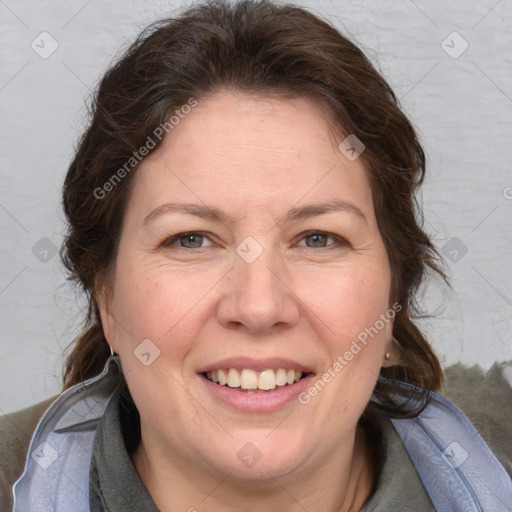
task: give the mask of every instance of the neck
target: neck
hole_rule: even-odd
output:
[[[333,456],[316,467],[309,465],[279,477],[271,476],[266,480],[250,481],[239,479],[231,473],[221,474],[198,468],[194,463],[175,452],[164,458],[159,447],[144,442],[144,430],[141,424],[141,441],[132,456],[133,463],[140,477],[157,508],[162,512],[181,510],[201,512],[205,507],[210,512],[234,512],[240,510],[255,512],[263,509],[269,512],[302,512],[306,510],[322,510],[332,512],[355,512],[361,509],[372,490],[374,479],[374,463],[364,430],[358,427],[352,438],[352,449],[347,451],[333,451]]]

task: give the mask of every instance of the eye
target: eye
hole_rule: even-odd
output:
[[[180,233],[169,238],[162,242],[162,247],[169,247],[174,245],[179,242],[178,248],[193,249],[203,248],[202,243],[205,239],[208,240],[208,238],[204,232],[187,232],[185,233]]]
[[[302,234],[301,241],[306,239],[306,246],[313,248],[327,248],[336,245],[349,246],[348,242],[343,238],[333,234],[319,231],[309,231]],[[327,239],[334,239],[337,243],[327,245]],[[307,243],[308,240],[311,240],[311,244]]]
[[[164,240],[160,245],[165,248],[174,246],[179,249],[201,249],[206,247],[203,242],[210,239],[205,232],[184,232],[172,236]],[[306,240],[306,247],[313,248],[329,248],[335,246],[349,246],[348,242],[340,236],[329,233],[318,231],[309,231],[302,234],[300,241]],[[334,243],[328,244],[329,239],[334,240]]]

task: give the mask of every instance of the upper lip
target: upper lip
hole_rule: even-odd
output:
[[[198,373],[202,373],[210,371],[215,371],[221,369],[227,369],[232,368],[240,370],[245,369],[252,369],[259,372],[269,369],[277,369],[282,368],[288,370],[297,370],[306,373],[312,373],[312,368],[293,360],[285,358],[276,358],[256,359],[245,357],[237,357],[233,358],[223,359],[207,365],[198,370]]]

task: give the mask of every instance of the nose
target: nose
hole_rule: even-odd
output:
[[[266,249],[256,260],[249,263],[237,255],[232,270],[227,274],[225,282],[226,290],[220,301],[217,312],[219,322],[226,328],[245,330],[249,333],[261,335],[271,333],[277,329],[285,329],[293,327],[298,321],[300,311],[298,298],[293,291],[293,283],[282,262],[270,250]]]

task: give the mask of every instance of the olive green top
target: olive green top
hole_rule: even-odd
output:
[[[132,407],[128,399],[122,398],[115,392],[105,411],[95,437],[91,462],[89,488],[90,510],[96,512],[117,512],[132,511],[159,512],[141,481],[129,455],[130,451],[137,443],[137,432],[140,428],[137,415],[129,414]],[[382,466],[374,491],[361,511],[368,512],[410,511],[421,512],[436,512],[395,429],[387,417],[383,413],[378,419],[376,426],[380,434],[377,444],[380,448],[377,455],[378,465]],[[135,433],[132,439],[123,439],[123,433]],[[208,500],[201,504],[208,510]]]

